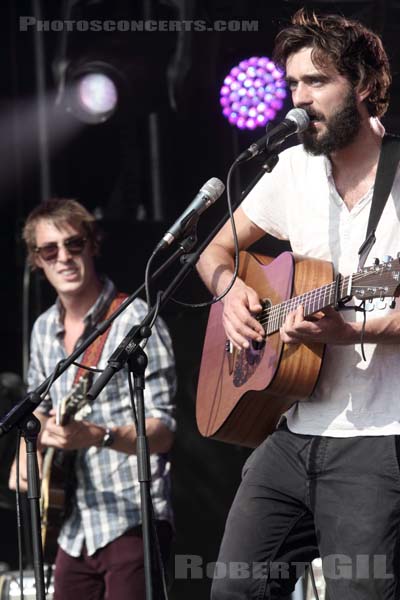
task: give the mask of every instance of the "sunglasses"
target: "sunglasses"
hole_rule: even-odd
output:
[[[79,255],[83,252],[85,245],[87,241],[87,238],[80,236],[73,236],[63,241],[62,244],[69,254],[75,256]],[[57,259],[60,247],[58,243],[53,242],[42,246],[38,246],[34,248],[34,252],[38,254],[44,261],[53,261]]]

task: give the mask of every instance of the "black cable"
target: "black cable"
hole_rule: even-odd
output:
[[[192,308],[202,308],[210,306],[216,303],[225,297],[234,285],[237,277],[239,266],[239,246],[232,208],[231,197],[231,189],[232,185],[231,181],[233,173],[239,163],[234,162],[228,171],[227,182],[227,202],[234,243],[234,270],[232,278],[226,289],[218,296],[209,301],[202,303],[188,303],[174,299],[173,297],[170,298],[173,302],[181,306]]]
[[[102,373],[103,371],[103,369],[99,369],[94,367],[90,367],[81,363],[74,361],[73,360],[72,364],[78,367],[86,370],[91,372],[98,373]]]
[[[133,376],[132,372],[128,369],[128,378],[129,390],[131,398],[131,399],[134,398],[134,385],[132,380]],[[134,402],[132,402],[132,409],[135,427],[137,432],[138,427],[138,423],[136,407]]]
[[[152,320],[148,326],[151,330],[154,325],[159,313],[160,309],[160,305],[163,293],[164,292],[160,289],[157,293],[157,298],[153,316]]]
[[[360,305],[357,308],[357,310],[362,310],[363,312],[363,321],[360,338],[361,352],[363,360],[365,361],[367,360],[365,355],[364,346],[365,329],[366,325],[366,316],[365,301],[362,301]]]
[[[151,292],[150,287],[151,275],[150,268],[154,259],[158,252],[157,248],[151,255],[146,264],[145,273],[145,286],[146,300],[148,308],[150,308],[152,304],[151,299]]]
[[[221,300],[226,296],[233,286],[237,278],[239,266],[239,246],[237,234],[232,207],[231,197],[232,177],[235,169],[240,163],[235,161],[229,169],[227,177],[227,202],[229,214],[229,218],[231,223],[234,245],[234,271],[230,282],[225,290],[218,296],[209,301],[201,303],[188,303],[177,300],[172,297],[169,299],[178,305],[190,308],[202,308],[210,306]]]
[[[60,368],[65,360],[60,360],[57,364],[48,383],[47,387],[41,397],[42,397],[43,400],[49,392],[51,387],[52,386]],[[90,367],[81,363],[79,363],[74,361],[70,364],[73,364],[78,367],[94,373],[102,373],[103,371],[102,369],[98,369],[94,367]]]
[[[233,286],[237,277],[239,266],[239,246],[236,228],[234,220],[231,198],[232,178],[234,172],[241,162],[236,160],[231,166],[228,172],[227,179],[227,202],[229,217],[231,223],[234,243],[234,270],[232,278],[226,289],[218,296],[209,301],[201,303],[188,303],[175,299],[171,296],[170,300],[178,305],[191,308],[202,308],[210,306],[221,300],[226,296]],[[150,267],[155,257],[159,253],[157,248],[152,254],[147,262],[145,272],[145,280],[146,300],[149,308],[151,305],[151,299],[150,286],[151,274]]]

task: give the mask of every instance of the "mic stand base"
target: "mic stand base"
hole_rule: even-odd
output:
[[[28,488],[27,495],[31,518],[33,561],[35,580],[36,596],[37,600],[45,600],[45,586],[43,560],[43,553],[41,537],[40,496],[40,485],[37,455],[37,439],[40,432],[40,421],[32,414],[19,426],[26,443],[27,467],[27,476]]]

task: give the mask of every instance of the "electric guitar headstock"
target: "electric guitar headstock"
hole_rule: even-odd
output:
[[[63,398],[57,407],[56,422],[59,425],[64,426],[83,409],[87,406],[88,402],[86,395],[92,384],[93,376],[93,371],[87,371],[72,388],[69,394]]]

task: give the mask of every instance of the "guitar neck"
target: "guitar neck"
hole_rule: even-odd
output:
[[[265,308],[261,316],[260,321],[264,326],[267,336],[278,331],[285,321],[289,313],[295,311],[301,304],[304,308],[304,316],[309,316],[323,309],[336,304],[337,300],[342,300],[350,296],[349,287],[351,290],[352,276],[341,277],[339,283],[339,293],[337,293],[337,285],[336,281],[305,293],[278,304]]]

